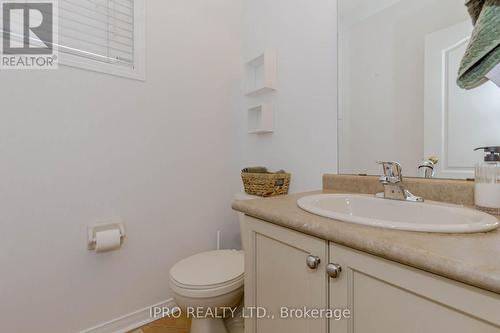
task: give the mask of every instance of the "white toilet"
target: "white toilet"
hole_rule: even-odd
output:
[[[217,314],[221,314],[221,308],[234,308],[239,305],[243,297],[244,277],[244,251],[230,250],[219,250],[200,253],[179,261],[170,269],[170,287],[174,294],[174,298],[178,306],[184,311],[188,308],[210,308],[214,314],[215,309],[220,309]],[[191,333],[228,333],[222,318],[210,318],[192,318]],[[249,200],[257,197],[244,194],[237,194],[235,200]],[[240,213],[240,222],[242,216]]]

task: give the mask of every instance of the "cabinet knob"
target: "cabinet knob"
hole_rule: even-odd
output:
[[[339,276],[342,271],[342,267],[340,265],[331,263],[326,266],[326,271],[330,278],[336,278]]]
[[[317,256],[309,255],[306,260],[307,266],[311,269],[317,269],[321,261],[319,257]]]

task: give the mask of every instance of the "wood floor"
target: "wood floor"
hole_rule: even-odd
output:
[[[129,332],[130,333],[190,333],[191,320],[185,317],[181,317],[177,319],[165,317],[142,327]]]

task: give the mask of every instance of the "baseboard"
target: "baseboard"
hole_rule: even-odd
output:
[[[168,299],[168,300],[149,306],[134,312],[112,320],[108,322],[101,324],[91,328],[80,331],[79,333],[124,333],[134,329],[138,328],[151,322],[159,318],[151,318],[150,313],[150,309],[153,307],[162,307],[175,308],[176,305],[173,299]]]

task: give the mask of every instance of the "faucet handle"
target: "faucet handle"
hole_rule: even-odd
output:
[[[403,181],[402,170],[401,164],[399,162],[393,161],[377,161],[377,163],[382,165],[384,173],[384,176],[380,178],[380,181],[385,184],[393,184],[398,183]]]

